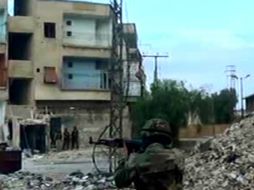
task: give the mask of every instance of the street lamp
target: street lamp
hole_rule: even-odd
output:
[[[250,76],[250,74],[245,75],[247,76],[241,77],[240,76],[240,94],[241,98],[240,96],[241,104],[241,117],[242,119],[244,115],[243,100],[243,80],[249,78]],[[230,76],[238,80],[239,78],[237,75],[232,75]]]

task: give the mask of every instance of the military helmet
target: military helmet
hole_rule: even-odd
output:
[[[162,135],[166,136],[171,137],[172,133],[171,134],[171,129],[169,124],[166,120],[155,118],[157,119],[152,119],[148,120],[144,126],[143,127],[141,131],[141,135],[144,136],[144,135],[148,136],[157,135]]]

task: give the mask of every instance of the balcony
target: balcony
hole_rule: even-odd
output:
[[[33,69],[32,62],[27,60],[9,60],[9,66],[8,70],[9,78],[18,78],[29,79],[33,78]]]
[[[62,89],[65,90],[107,90],[109,89],[108,78],[108,73],[103,71],[96,70],[94,71],[90,71],[79,73],[63,73],[62,85]]]
[[[34,22],[33,17],[27,16],[11,16],[13,17],[9,17],[9,24],[8,28],[9,32],[14,33],[33,33],[34,29]]]
[[[106,49],[110,49],[112,45],[111,40],[111,35],[109,34],[85,34],[87,33],[72,32],[68,31],[65,33],[70,36],[67,36],[65,35],[63,39],[63,46],[67,46],[85,48],[92,48],[96,49],[97,48],[101,49],[105,48]],[[82,39],[81,37],[82,35]]]

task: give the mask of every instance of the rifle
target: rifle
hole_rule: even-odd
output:
[[[103,145],[114,148],[127,148],[127,153],[128,155],[134,152],[143,152],[143,149],[144,145],[142,141],[142,140],[137,139],[135,140],[126,140],[121,138],[111,139],[100,139],[97,141],[93,141],[92,137],[90,137],[89,140],[89,144],[102,145]]]

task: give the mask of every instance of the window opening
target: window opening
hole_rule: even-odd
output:
[[[73,67],[73,62],[68,62],[68,67],[71,68]]]
[[[72,25],[72,21],[71,20],[67,20],[66,23],[66,25],[71,26]]]
[[[72,36],[72,32],[71,31],[67,31],[67,35],[68,37]]]
[[[68,79],[71,79],[69,80],[73,79],[73,75],[72,74],[68,74]]]
[[[44,23],[44,36],[47,38],[55,38],[56,36],[56,34],[55,23]]]

